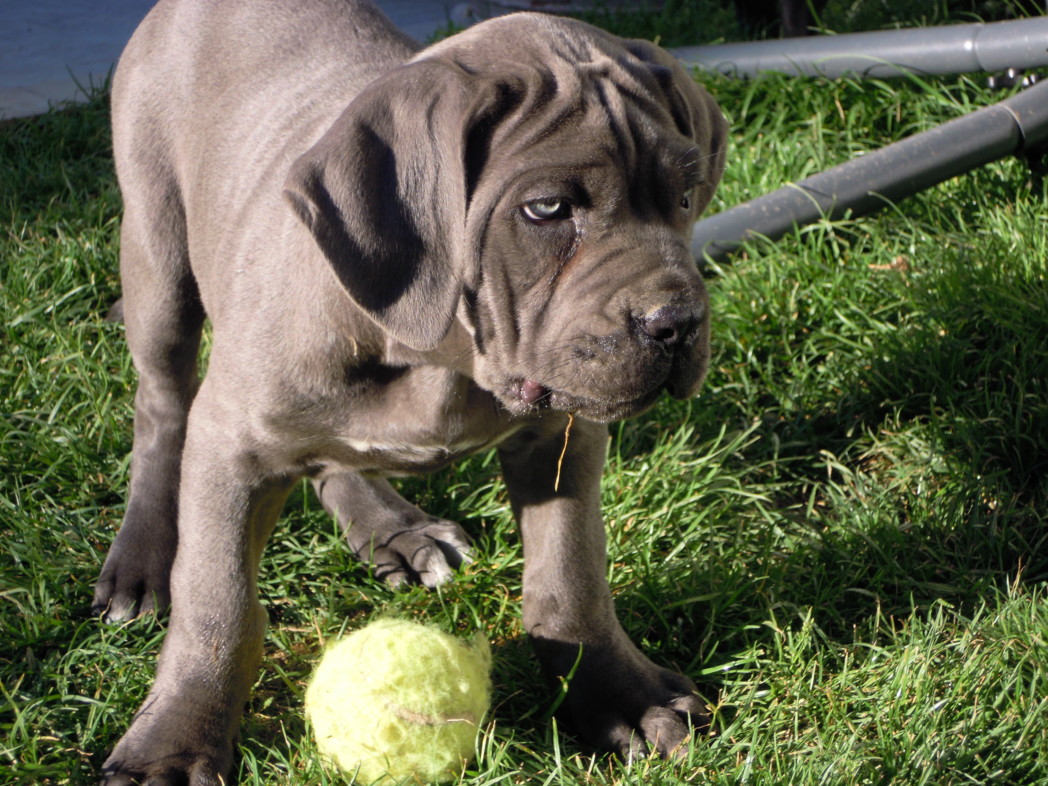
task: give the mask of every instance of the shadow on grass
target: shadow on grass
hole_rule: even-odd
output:
[[[93,91],[84,103],[60,107],[43,115],[7,120],[0,125],[0,157],[6,164],[0,172],[0,213],[13,227],[42,223],[42,216],[66,205],[71,216],[81,216],[85,202],[103,195],[108,199],[116,195],[116,181],[113,171],[108,85]]]
[[[1017,581],[1033,584],[1048,580],[1048,528],[1044,511],[1048,494],[1048,285],[1033,266],[978,264],[960,254],[951,268],[911,283],[916,310],[927,316],[918,324],[898,329],[853,362],[853,385],[814,410],[775,414],[762,424],[748,460],[772,466],[783,495],[770,501],[777,522],[766,535],[755,535],[747,553],[721,558],[702,554],[675,567],[673,577],[644,576],[645,590],[622,598],[620,604],[644,631],[645,597],[711,596],[680,609],[700,646],[692,669],[715,651],[734,652],[768,636],[763,627],[770,615],[786,618],[810,608],[824,635],[844,643],[882,614],[902,618],[944,599],[963,609],[975,607],[1000,588]],[[711,409],[729,417],[735,402],[714,400]],[[634,427],[641,445],[650,424]]]

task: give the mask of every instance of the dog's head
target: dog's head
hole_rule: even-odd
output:
[[[455,323],[471,338],[469,373],[515,414],[549,406],[603,422],[634,414],[649,406],[664,388],[677,398],[692,395],[706,373],[709,331],[705,288],[688,248],[692,223],[710,200],[723,168],[726,126],[713,101],[668,54],[647,42],[623,40],[576,21],[523,13],[486,22],[430,48],[369,86],[315,146],[297,161],[287,181],[287,197],[318,242],[352,299],[393,338],[417,350],[437,349]]]

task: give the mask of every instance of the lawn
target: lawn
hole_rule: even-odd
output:
[[[710,266],[714,356],[710,378],[696,401],[662,403],[649,414],[614,427],[603,491],[609,539],[611,579],[624,627],[658,662],[691,674],[715,711],[714,730],[678,764],[644,760],[631,766],[585,751],[549,717],[557,693],[542,683],[519,626],[521,551],[493,455],[480,455],[446,472],[402,483],[405,493],[433,513],[462,521],[478,543],[477,560],[440,591],[388,589],[348,554],[334,524],[304,486],[293,494],[264,560],[260,590],[271,618],[263,664],[243,726],[238,768],[241,784],[341,783],[324,770],[301,714],[305,683],[325,641],[382,614],[425,620],[467,635],[483,630],[493,643],[495,696],[477,761],[462,783],[1046,784],[1048,775],[1048,187],[1022,160],[1008,159],[947,182],[874,216],[808,226],[774,244],[753,243],[728,263]],[[89,784],[149,687],[166,620],[149,618],[109,627],[89,614],[92,585],[123,513],[134,379],[120,326],[103,321],[119,290],[116,267],[120,202],[113,174],[104,94],[85,106],[0,125],[0,770],[0,782]],[[973,75],[928,81],[794,80],[773,76],[742,82],[703,76],[732,122],[732,151],[714,212],[1002,98]],[[875,23],[942,21],[950,11],[944,4],[938,16],[879,19]],[[830,3],[827,22],[847,23],[846,4]],[[732,19],[721,13],[717,21],[730,38]],[[689,41],[716,39],[716,26]]]

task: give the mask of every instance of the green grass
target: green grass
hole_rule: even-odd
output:
[[[585,752],[548,718],[557,696],[542,685],[518,623],[522,556],[494,459],[483,455],[433,477],[405,481],[404,490],[432,512],[461,520],[478,540],[478,560],[440,592],[388,590],[347,554],[333,525],[305,489],[293,495],[264,560],[261,592],[271,616],[264,664],[245,720],[239,765],[241,783],[337,783],[319,761],[301,713],[304,684],[324,641],[383,612],[431,620],[450,630],[486,632],[494,644],[495,705],[477,763],[463,783],[1048,784],[1048,222],[1046,186],[1010,159],[933,188],[876,217],[813,225],[774,244],[757,243],[711,273],[715,354],[708,385],[693,403],[664,402],[652,413],[615,427],[604,488],[613,584],[624,626],[659,662],[691,674],[716,710],[714,735],[696,745],[684,763],[642,762],[631,767]],[[88,784],[148,688],[165,622],[149,619],[109,628],[88,613],[92,584],[123,511],[134,380],[119,327],[102,320],[117,292],[116,252],[119,199],[112,174],[104,100],[88,106],[0,125],[0,601],[0,770],[13,782]],[[733,148],[715,211],[998,99],[973,76],[930,83],[794,81],[770,76],[748,82],[708,81],[733,122]]]

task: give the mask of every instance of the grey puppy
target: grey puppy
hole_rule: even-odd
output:
[[[665,390],[679,398],[694,394],[708,361],[707,293],[687,246],[691,225],[710,198],[722,172],[726,127],[713,101],[668,54],[648,43],[622,40],[579,22],[525,13],[492,20],[421,51],[366,0],[162,0],[138,29],[120,61],[113,83],[114,150],[125,203],[120,259],[128,340],[138,374],[129,506],[96,588],[94,607],[112,621],[172,604],[154,687],[103,768],[106,783],[215,784],[229,774],[240,716],[259,665],[266,615],[256,596],[260,555],[295,479],[310,478],[325,508],[341,520],[352,549],[392,583],[408,579],[436,586],[470,553],[460,526],[428,515],[398,496],[387,476],[435,470],[466,454],[496,445],[525,550],[523,623],[546,674],[564,676],[577,664],[563,712],[585,742],[630,756],[679,752],[704,710],[689,679],[656,666],[636,649],[617,622],[608,585],[599,489],[609,421],[640,413]],[[207,374],[199,379],[198,350],[205,317],[214,329]],[[569,412],[575,419],[561,463]]]

